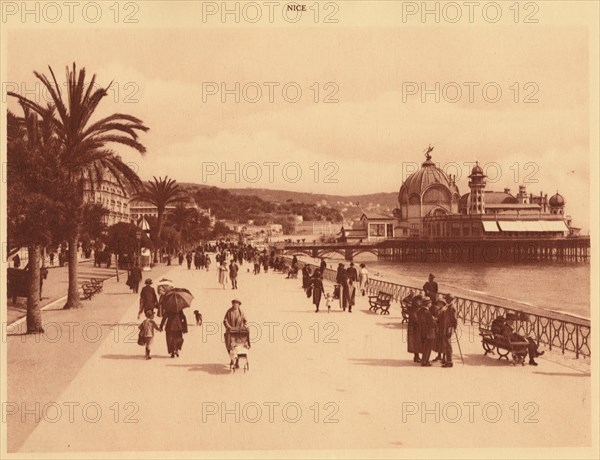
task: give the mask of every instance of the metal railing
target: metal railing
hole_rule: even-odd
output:
[[[455,304],[458,318],[465,324],[488,327],[497,316],[504,316],[508,313],[518,313],[519,319],[515,325],[516,332],[526,337],[532,337],[537,343],[546,345],[551,350],[558,347],[564,355],[566,351],[575,353],[576,357],[591,357],[591,326],[589,321],[584,319],[574,319],[570,321],[556,317],[518,310],[489,303],[456,296],[454,296],[456,300]],[[376,295],[381,291],[392,295],[394,301],[399,303],[412,291],[416,296],[425,294],[421,288],[394,283],[370,277],[366,289],[369,294]],[[323,279],[336,283],[336,270],[326,268]],[[313,270],[319,266],[299,261],[300,270],[306,264]],[[285,257],[290,262],[291,258]]]

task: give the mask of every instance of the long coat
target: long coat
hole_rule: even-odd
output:
[[[453,330],[456,329],[457,325],[456,311],[453,304],[448,304],[442,308],[438,316],[438,329],[441,340],[440,341],[440,347],[438,351],[441,353],[451,353],[451,349],[447,349],[450,342],[449,339],[451,338]]]
[[[188,332],[186,316],[181,312],[178,313],[170,312],[164,314],[163,318],[160,325],[161,330],[165,325],[164,329],[166,332],[166,338],[168,353],[173,353],[182,349],[182,346],[184,341],[183,334]]]
[[[409,313],[407,341],[407,347],[409,353],[422,353],[422,337],[419,319],[418,314],[419,308],[414,302],[409,309]]]
[[[324,288],[322,280],[320,277],[314,277],[312,278],[313,300],[313,304],[318,307],[320,304],[321,299]]]

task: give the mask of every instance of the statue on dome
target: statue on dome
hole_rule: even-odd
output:
[[[431,160],[432,156],[431,158],[430,151],[431,153],[434,149],[434,147],[433,147],[429,144],[428,148],[426,149],[425,156],[427,160]]]

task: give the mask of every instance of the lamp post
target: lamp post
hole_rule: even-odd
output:
[[[135,263],[136,261],[141,268],[141,242],[142,230],[138,228],[136,231],[137,248],[135,257],[134,261]]]

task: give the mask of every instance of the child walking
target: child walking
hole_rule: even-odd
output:
[[[145,313],[146,318],[139,326],[140,331],[139,335],[139,339],[138,343],[145,345],[145,351],[147,360],[151,359],[150,353],[153,340],[155,330],[160,331],[159,327],[154,320],[154,310],[146,310]]]

